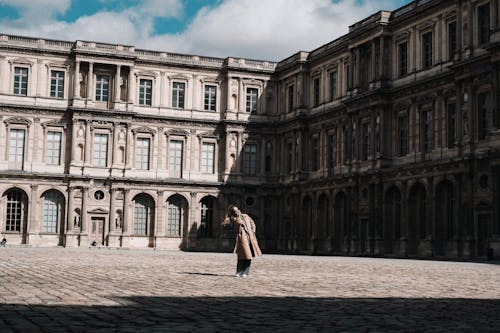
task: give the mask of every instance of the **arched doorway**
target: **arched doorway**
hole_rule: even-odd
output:
[[[43,203],[43,209],[42,213],[43,217],[41,229],[42,233],[47,234],[53,234],[58,236],[58,245],[63,245],[63,241],[65,228],[65,198],[59,191],[55,190],[48,190],[42,195]]]
[[[213,237],[213,228],[214,214],[215,198],[211,196],[205,196],[200,202],[200,224],[198,230],[198,236],[204,238],[209,238]]]
[[[394,251],[394,242],[400,240],[401,236],[401,194],[399,190],[396,186],[392,186],[386,193],[385,199],[384,230],[384,253],[388,254],[392,254]]]
[[[456,210],[455,201],[455,193],[453,184],[449,180],[444,180],[437,186],[436,190],[434,210],[435,210],[434,231],[434,251],[435,255],[445,255],[447,245],[453,238],[455,234],[455,225],[456,217],[455,208]]]
[[[185,234],[185,228],[187,227],[188,215],[188,204],[185,198],[180,195],[176,194],[168,198],[167,203],[167,226],[166,233],[167,237],[183,237]]]
[[[424,240],[427,236],[426,204],[426,191],[424,186],[420,183],[415,183],[411,188],[409,194],[409,207],[408,216],[409,220],[408,229],[408,254],[417,254],[418,240]]]
[[[135,196],[133,200],[134,206],[134,210],[132,231],[135,236],[149,237],[149,246],[153,246],[154,234],[154,223],[155,203],[153,199],[149,194],[142,193]]]
[[[344,192],[340,192],[335,196],[334,207],[334,216],[333,239],[333,251],[338,253],[342,251],[344,240],[348,238],[349,232],[349,227],[347,209],[346,205],[347,203],[346,196]]]
[[[312,200],[308,195],[303,198],[301,209],[301,217],[299,226],[300,230],[299,237],[301,240],[300,248],[304,250],[309,249],[309,241],[312,236],[312,227],[311,229],[312,223]]]
[[[25,192],[17,187],[6,191],[2,197],[2,201],[4,202],[5,218],[3,231],[11,234],[15,234],[19,236],[20,243],[25,244],[27,243],[27,232],[28,210],[28,198]]]

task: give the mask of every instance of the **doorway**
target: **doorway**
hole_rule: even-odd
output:
[[[105,218],[103,217],[92,217],[91,220],[90,237],[90,244],[96,246],[103,246],[104,244],[104,232]]]

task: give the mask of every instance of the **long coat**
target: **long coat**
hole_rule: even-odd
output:
[[[237,254],[238,259],[251,259],[254,257],[262,255],[262,253],[259,247],[255,233],[256,228],[254,222],[251,217],[246,214],[242,214],[243,220],[245,221],[240,221],[240,223],[236,223],[237,229],[236,244],[233,253]]]

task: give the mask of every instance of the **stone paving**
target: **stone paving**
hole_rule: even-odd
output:
[[[254,260],[249,278],[238,278],[233,276],[236,258],[230,253],[191,253],[172,251],[98,249],[28,248],[0,248],[0,332],[223,332],[227,331],[296,332],[462,332],[472,331],[500,332],[500,262],[486,263],[366,258],[265,255]]]

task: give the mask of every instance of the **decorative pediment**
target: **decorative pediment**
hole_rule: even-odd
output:
[[[417,25],[417,30],[420,30],[433,29],[436,23],[437,23],[437,19],[433,19],[420,23],[422,24]]]
[[[145,126],[143,126],[136,128],[132,129],[132,131],[134,134],[141,133],[148,133],[154,135],[156,134],[156,132],[155,130]]]
[[[409,31],[404,31],[402,32],[397,34],[394,39],[397,41],[400,41],[409,39],[410,33]]]
[[[107,214],[109,213],[108,210],[106,210],[102,208],[97,208],[95,209],[89,210],[88,213],[91,214]]]
[[[173,128],[175,129],[170,129],[165,132],[166,135],[169,136],[174,135],[187,137],[191,134],[187,131],[182,129],[177,129]]]
[[[7,124],[20,124],[28,126],[29,126],[33,123],[29,119],[20,117],[13,117],[6,119],[3,121]]]
[[[62,62],[51,62],[44,65],[49,69],[52,68],[59,68],[68,70],[70,66],[69,64]]]
[[[417,104],[420,106],[424,106],[428,105],[433,104],[436,99],[437,96],[434,94],[430,94],[426,95],[423,95],[418,97],[417,100]]]
[[[156,78],[159,74],[157,72],[151,71],[138,71],[140,72],[136,72],[134,73],[138,76],[147,76]]]
[[[45,122],[41,124],[43,128],[52,127],[62,127],[66,128],[67,124],[64,122],[60,120],[52,120]]]
[[[210,132],[204,132],[197,135],[200,138],[213,138],[217,139],[219,138],[218,134],[214,131]]]
[[[175,74],[167,77],[172,80],[177,80],[186,81],[190,79],[191,79],[192,76],[185,74]]]
[[[9,62],[11,65],[16,64],[18,64],[32,66],[35,62],[25,58],[16,58],[14,59],[10,59]]]

